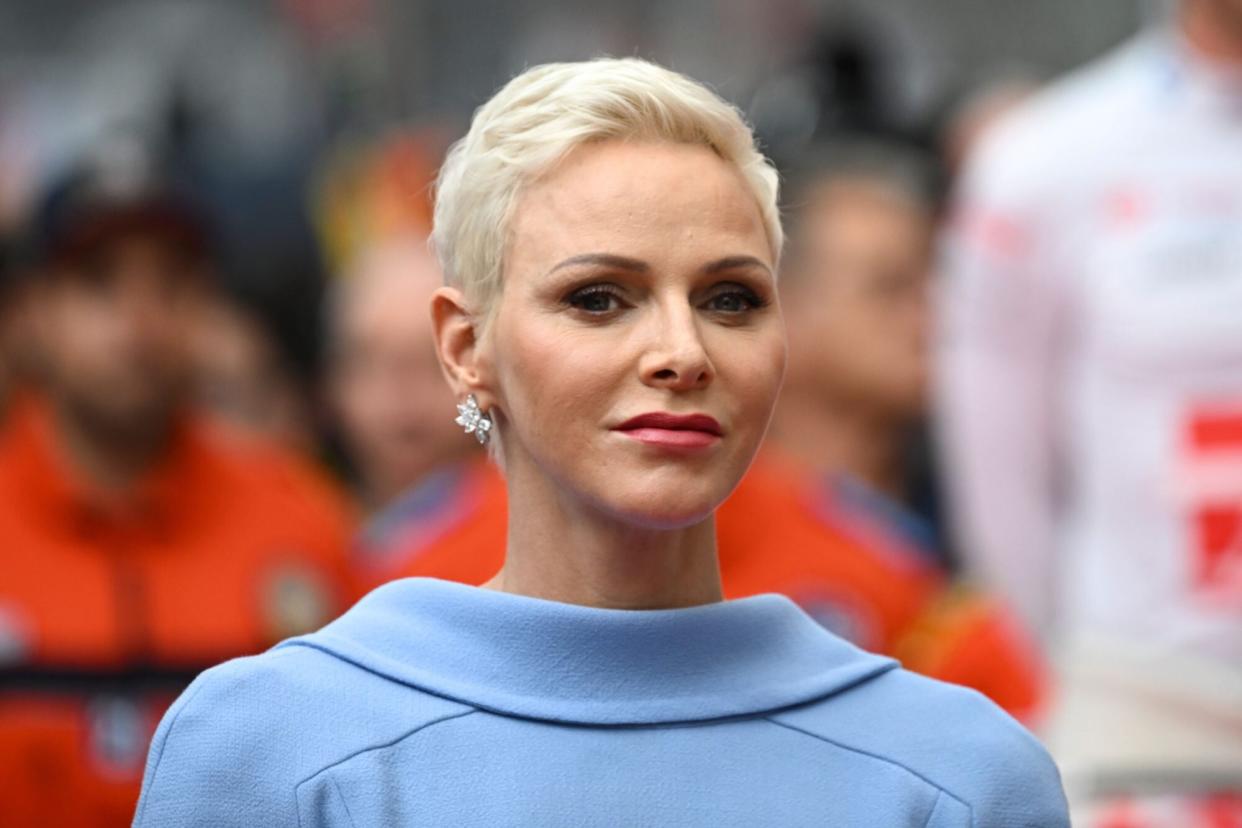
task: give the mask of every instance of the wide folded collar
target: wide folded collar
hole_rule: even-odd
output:
[[[823,629],[786,597],[763,595],[684,609],[643,611],[598,609],[519,596],[427,578],[409,578],[386,584],[370,594],[343,616],[320,631],[280,645],[314,647],[388,679],[483,709],[508,715],[566,723],[601,725],[667,724],[751,715],[807,703],[853,687],[897,666],[893,660],[868,654]]]

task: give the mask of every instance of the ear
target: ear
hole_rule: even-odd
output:
[[[486,411],[492,404],[485,361],[482,357],[479,335],[479,319],[470,309],[462,292],[454,287],[440,287],[433,293],[430,307],[437,354],[444,375],[456,397],[462,398],[473,393]]]

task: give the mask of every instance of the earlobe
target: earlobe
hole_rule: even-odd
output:
[[[440,287],[433,295],[430,309],[437,353],[443,373],[455,395],[462,398],[469,394],[474,394],[482,399],[485,395],[485,378],[481,369],[476,315],[470,309],[462,292],[454,287]]]

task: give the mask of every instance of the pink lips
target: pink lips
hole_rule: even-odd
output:
[[[663,412],[652,412],[631,418],[613,429],[637,441],[653,446],[676,450],[693,450],[706,448],[715,445],[722,437],[723,431],[720,425],[714,418],[703,414],[679,415]]]

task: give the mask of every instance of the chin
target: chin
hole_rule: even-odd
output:
[[[723,500],[725,496],[715,497],[713,493],[689,491],[684,487],[673,489],[663,486],[650,486],[630,497],[619,497],[615,492],[601,505],[607,511],[615,515],[625,523],[644,529],[671,530],[681,529],[696,525],[711,517],[715,510]]]
[[[714,509],[701,509],[692,511],[682,511],[656,510],[625,512],[621,514],[623,521],[637,528],[664,531],[674,531],[697,525],[711,517]]]

